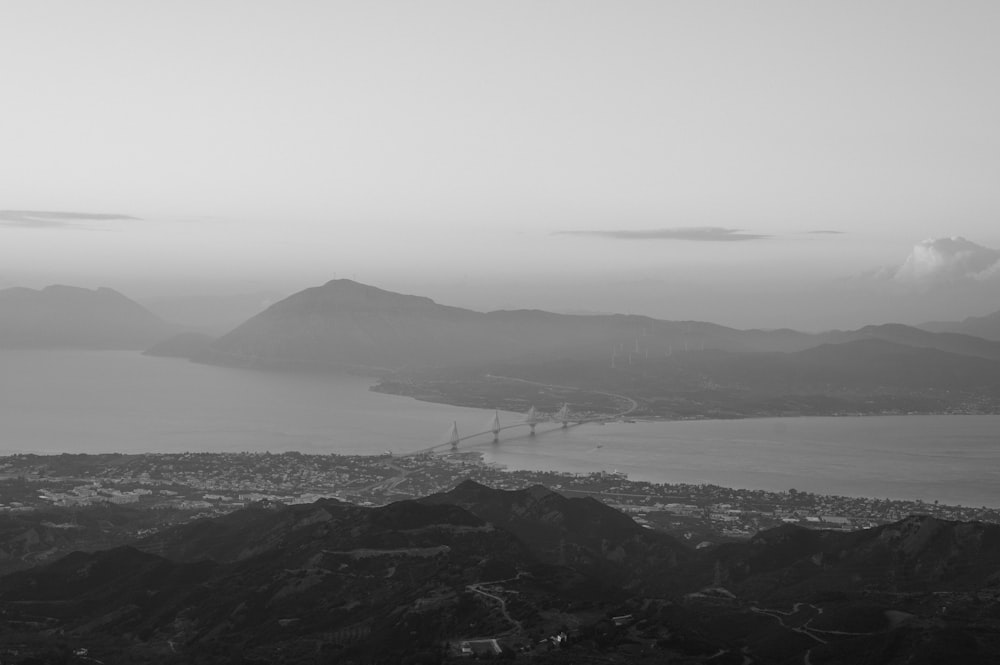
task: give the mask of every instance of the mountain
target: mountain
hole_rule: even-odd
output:
[[[805,382],[832,381],[844,386],[870,389],[879,388],[917,392],[927,389],[950,390],[987,388],[992,389],[1000,388],[1000,361],[976,356],[954,353],[932,348],[916,347],[875,338],[836,344],[827,344],[789,355],[792,361],[787,377]]]
[[[869,326],[858,330],[810,334],[789,330],[739,330],[704,322],[659,320],[633,315],[569,315],[533,310],[507,310],[484,313],[438,304],[428,298],[391,292],[347,280],[333,280],[321,286],[307,289],[274,304],[212,343],[207,351],[196,354],[197,359],[216,363],[292,368],[344,368],[378,372],[435,367],[479,367],[498,362],[534,363],[561,360],[581,361],[638,358],[658,358],[685,351],[700,350],[749,353],[796,352],[825,344],[874,339],[996,360],[1000,358],[1000,343],[953,333],[933,333],[902,325]]]
[[[394,367],[418,360],[429,362],[441,362],[450,357],[460,360],[474,356],[478,336],[474,326],[479,315],[471,311],[438,305],[429,299],[393,293],[347,280],[340,280],[299,292],[273,305],[213,343],[209,358],[217,362],[254,362],[295,367]]]
[[[34,566],[78,549],[104,549],[133,542],[137,532],[165,527],[169,524],[184,519],[183,511],[160,513],[130,506],[106,503],[99,506],[68,509],[56,506],[31,510],[0,510],[0,575]],[[24,483],[21,479],[13,481],[15,485]],[[28,490],[27,484],[22,484],[21,490]]]
[[[710,634],[717,641],[737,639],[746,651],[763,662],[864,663],[992,663],[1000,653],[1000,549],[1000,525],[939,520],[926,516],[911,516],[899,522],[856,532],[814,531],[791,525],[761,532],[748,542],[719,545],[684,572],[708,586],[687,596],[689,604],[675,620],[695,648]],[[702,644],[702,653],[712,644]]]
[[[0,650],[6,662],[293,663],[461,663],[462,645],[496,656],[492,644],[502,645],[504,658],[536,663],[923,663],[993,663],[1000,651],[1000,525],[953,522],[918,516],[873,529],[854,532],[814,531],[789,525],[762,532],[750,540],[691,551],[592,499],[568,499],[541,486],[510,492],[466,482],[446,493],[371,509],[331,500],[294,506],[260,503],[229,515],[178,526],[120,548],[70,554],[50,564],[0,577]]]
[[[627,516],[592,498],[567,498],[542,486],[522,490],[506,491],[489,488],[472,481],[466,481],[449,492],[425,497],[421,502],[438,505],[455,505],[513,534],[543,562],[568,567],[626,588],[642,588],[649,592],[664,593],[671,584],[670,571],[691,557],[689,549],[669,535],[644,529]]]
[[[893,592],[925,593],[939,591],[970,591],[1000,585],[1000,526],[980,523],[960,523],[923,516],[911,516],[899,522],[871,529],[844,533],[810,530],[791,525],[762,532],[745,544],[719,546],[710,558],[719,565],[721,578],[730,590],[768,600],[788,599],[824,590],[842,592],[877,588]]]
[[[918,327],[931,332],[949,332],[975,336],[1000,343],[1000,310],[991,314],[980,317],[969,317],[961,321],[939,322],[931,322],[923,324]]]
[[[343,367],[373,370],[409,367],[480,365],[490,361],[519,359],[527,361],[565,357],[604,357],[616,346],[633,345],[639,338],[667,347],[701,344],[735,350],[775,350],[786,347],[805,348],[811,345],[810,336],[792,331],[741,331],[700,322],[661,322],[647,317],[618,315],[596,316],[564,315],[534,310],[497,311],[486,313],[440,305],[427,298],[390,292],[348,280],[335,280],[319,287],[307,289],[282,300],[217,340],[203,359],[213,362],[292,367]]]
[[[885,324],[874,326],[867,326],[854,331],[825,333],[819,336],[824,342],[834,344],[873,339],[920,348],[929,348],[956,354],[1000,360],[1000,342],[974,335],[955,332],[931,332],[914,327],[898,324]]]
[[[483,407],[501,405],[509,410],[526,411],[529,405],[552,412],[568,401],[579,414],[627,413],[630,417],[702,418],[899,413],[994,413],[1000,404],[1000,361],[868,338],[839,344],[825,344],[793,353],[731,352],[714,350],[682,352],[663,357],[621,361],[612,368],[607,362],[566,360],[534,363],[499,363],[488,366],[481,377],[462,371],[412,372],[400,377],[383,378],[376,389],[433,401]],[[610,401],[609,395],[626,396],[631,406],[621,397]],[[559,386],[574,386],[572,394]]]
[[[120,349],[142,349],[172,334],[176,329],[117,291],[106,288],[91,290],[68,286],[55,285],[39,290],[18,287],[0,290],[0,347],[58,347]]]
[[[379,508],[362,508],[332,500],[309,505],[286,507],[259,505],[224,518],[182,526],[155,540],[101,552],[72,554],[50,565],[0,578],[0,604],[10,625],[55,627],[103,655],[129,655],[167,663],[174,652],[207,662],[297,663],[320,654],[333,661],[398,662],[397,656],[430,648],[436,653],[445,634],[456,629],[460,609],[463,631],[495,631],[497,619],[489,606],[480,608],[465,587],[490,579],[497,565],[523,571],[542,570],[518,540],[457,507],[402,502]],[[145,551],[152,547],[166,553],[167,557]]]

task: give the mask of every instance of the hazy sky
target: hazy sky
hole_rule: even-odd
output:
[[[844,326],[862,320],[922,320],[1000,310],[1000,38],[1000,2],[901,2],[525,1],[386,2],[6,0],[0,8],[0,286],[69,282],[86,286],[109,285],[135,296],[188,292],[288,291],[342,276],[484,310],[502,305],[647,313],[668,318],[704,318],[737,325]]]

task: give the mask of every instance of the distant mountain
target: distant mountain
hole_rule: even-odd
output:
[[[121,293],[107,288],[92,290],[68,286],[56,285],[37,290],[20,287],[0,290],[0,347],[57,347],[123,349],[142,349],[172,334],[176,329]]]
[[[920,325],[922,329],[933,332],[949,332],[975,336],[994,341],[1000,343],[1000,310],[991,314],[980,317],[968,317],[962,321],[940,322],[931,322]]]
[[[347,280],[336,280],[295,294],[275,304],[222,337],[212,347],[212,360],[225,363],[256,363],[294,367],[325,368],[329,367],[390,368],[417,362],[434,364],[452,360],[458,362],[471,360],[481,352],[484,342],[494,345],[504,343],[500,336],[492,334],[490,340],[482,340],[481,315],[472,311],[438,305],[427,298],[397,294]]]
[[[459,371],[411,372],[381,380],[376,389],[387,393],[410,395],[424,400],[480,407],[502,406],[508,410],[525,411],[531,405],[552,412],[568,400],[579,413],[617,414],[629,406],[623,399],[607,400],[608,395],[626,396],[634,405],[628,412],[631,417],[702,418],[731,418],[769,416],[936,413],[995,413],[1000,405],[1000,361],[869,338],[838,344],[825,344],[794,353],[732,352],[715,350],[676,352],[669,356],[619,360],[615,366],[600,360],[491,364],[481,374]],[[573,386],[572,393],[560,386]]]
[[[438,304],[427,298],[395,293],[347,280],[336,280],[302,291],[276,303],[217,340],[200,359],[218,363],[293,368],[351,368],[367,372],[434,367],[475,367],[497,362],[544,362],[556,360],[599,360],[664,357],[684,351],[769,352],[795,352],[825,344],[874,339],[999,360],[1000,343],[964,335],[932,333],[901,325],[870,326],[860,330],[810,334],[789,330],[738,330],[710,323],[687,321],[663,321],[632,315],[566,315],[534,310],[508,310],[483,313]]]
[[[825,382],[849,389],[885,389],[902,392],[917,392],[927,390],[957,390],[1000,389],[1000,361],[928,348],[915,347],[878,338],[872,338],[837,344],[827,344],[793,354],[788,354],[789,363],[783,368],[771,368],[772,376],[776,374],[791,384],[816,385]]]
[[[834,344],[869,339],[874,339],[921,348],[929,348],[957,354],[1000,360],[1000,342],[978,336],[956,332],[931,332],[914,327],[898,324],[884,324],[875,326],[867,326],[855,331],[825,333],[818,336],[825,342]],[[1000,317],[996,320],[1000,323]]]
[[[770,350],[806,348],[814,343],[809,335],[792,331],[740,331],[713,324],[694,322],[662,322],[647,317],[619,315],[581,316],[556,314],[537,310],[519,310],[482,313],[438,304],[427,298],[395,293],[347,280],[334,280],[320,287],[307,289],[279,302],[219,339],[207,359],[214,362],[295,367],[351,367],[363,369],[398,369],[403,367],[476,365],[498,360],[607,356],[615,348],[631,348],[641,338],[646,345],[654,341],[663,349],[702,345],[733,350]]]

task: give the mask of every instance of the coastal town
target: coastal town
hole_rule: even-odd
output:
[[[857,530],[895,521],[912,514],[927,514],[944,520],[1000,522],[1000,507],[947,505],[916,500],[821,495],[794,488],[779,492],[701,484],[663,484],[630,480],[625,474],[604,472],[581,474],[546,471],[509,470],[484,463],[478,451],[463,451],[446,454],[410,456],[364,456],[251,453],[222,453],[59,455],[22,454],[0,458],[0,515],[62,509],[70,511],[123,505],[136,510],[169,511],[173,521],[220,515],[260,502],[307,503],[326,497],[370,507],[446,491],[468,478],[495,488],[513,490],[540,484],[570,497],[592,497],[624,512],[644,526],[669,531],[696,546],[752,537],[758,531],[790,523],[816,529]]]

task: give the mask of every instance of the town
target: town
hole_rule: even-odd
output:
[[[643,526],[669,531],[696,546],[752,537],[757,531],[790,523],[812,528],[854,530],[892,522],[912,514],[926,514],[943,519],[1000,523],[1000,508],[945,505],[933,502],[822,495],[792,488],[781,492],[689,484],[661,484],[629,480],[624,474],[603,472],[576,474],[546,471],[509,470],[485,463],[475,450],[445,454],[410,456],[361,456],[252,453],[224,453],[57,455],[24,454],[0,458],[0,514],[65,509],[69,511],[112,505],[170,513],[169,522],[221,515],[258,502],[309,503],[324,497],[371,506],[443,492],[468,478],[495,488],[513,490],[542,484],[569,497],[590,496],[626,513]],[[150,519],[140,521],[149,529]]]

